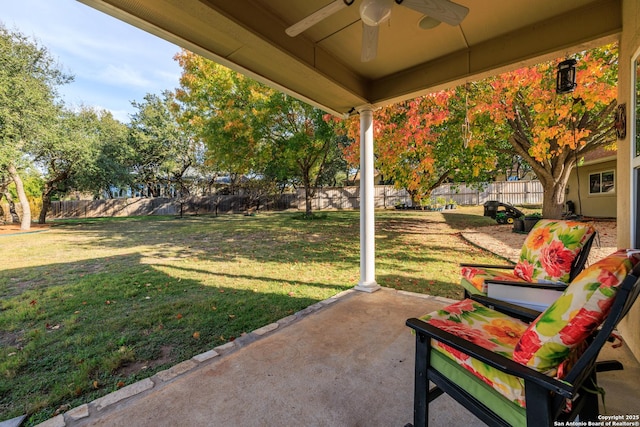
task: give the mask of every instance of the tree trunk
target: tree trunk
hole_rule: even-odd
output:
[[[19,217],[15,208],[15,204],[11,195],[12,194],[7,191],[3,193],[9,205],[9,214],[11,218],[12,223],[19,223],[20,221],[20,217]]]
[[[48,190],[50,189],[45,189],[42,196],[42,207],[39,216],[39,221],[38,219],[39,224],[45,224],[46,222],[46,215],[48,211],[51,206],[51,191]]]
[[[30,230],[31,224],[31,212],[29,202],[26,196],[24,189],[23,183],[14,165],[10,164],[8,167],[8,171],[16,186],[18,198],[21,204],[22,209],[21,230]]]
[[[308,192],[306,190],[305,193],[305,215],[307,216],[311,216],[312,214],[312,201],[310,196]]]
[[[305,183],[305,215],[307,216],[311,216],[312,214],[312,198],[313,196],[311,188],[307,184],[309,183]]]
[[[543,187],[543,202],[542,217],[549,219],[561,219],[563,211],[565,196],[565,191],[567,183],[563,181],[554,183],[552,182],[545,182],[541,180]]]
[[[303,179],[303,182],[305,190],[305,215],[309,217],[312,215],[312,199],[316,190],[311,187],[310,179],[306,175]]]

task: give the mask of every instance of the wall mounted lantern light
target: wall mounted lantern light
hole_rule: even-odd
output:
[[[568,59],[563,61],[558,64],[557,75],[557,83],[556,90],[557,94],[563,94],[573,92],[577,85],[576,82],[576,59]]]

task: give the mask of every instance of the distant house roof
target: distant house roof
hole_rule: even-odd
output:
[[[603,146],[589,152],[583,156],[584,164],[590,164],[602,162],[611,160],[617,158],[617,150],[606,150]]]

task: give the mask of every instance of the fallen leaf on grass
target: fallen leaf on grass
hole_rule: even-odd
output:
[[[177,318],[178,320],[182,318],[183,317],[182,314],[178,313],[176,316],[176,320]]]
[[[118,381],[118,383],[116,385],[117,388],[120,388],[124,386],[126,384],[122,381]]]
[[[193,338],[195,339],[199,339],[200,337],[200,333],[197,331],[193,333]]]
[[[92,384],[94,389],[98,389],[99,388],[99,384],[97,380],[94,380]]]
[[[68,411],[70,409],[70,405],[69,404],[66,404],[62,405],[58,408],[56,410],[53,415],[55,416],[59,415],[64,412]]]

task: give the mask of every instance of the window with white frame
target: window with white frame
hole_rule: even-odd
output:
[[[607,171],[589,174],[589,194],[600,194],[613,193],[615,190],[615,175],[613,170],[609,170],[611,171]]]

